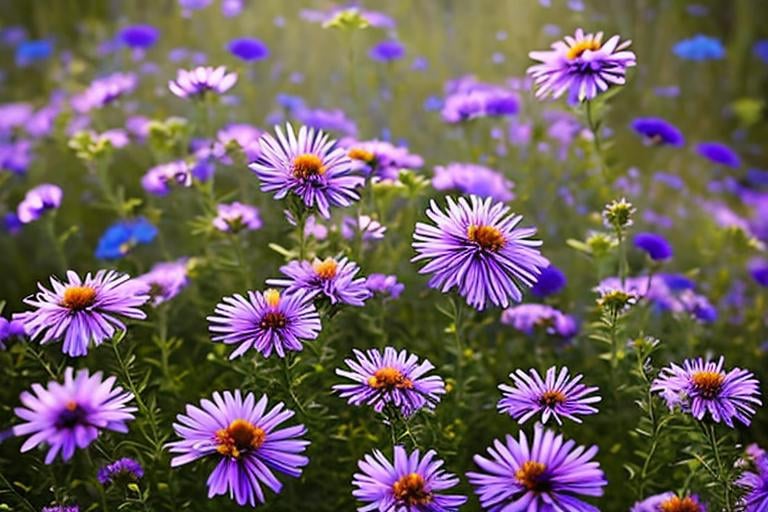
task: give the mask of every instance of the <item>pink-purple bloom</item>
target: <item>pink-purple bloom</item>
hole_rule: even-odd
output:
[[[102,485],[107,486],[114,483],[123,482],[135,482],[141,479],[144,475],[144,469],[137,460],[126,457],[124,457],[102,467],[97,471],[97,479]]]
[[[386,180],[396,180],[401,170],[417,170],[424,165],[423,157],[409,152],[406,147],[396,146],[389,142],[376,140],[362,141],[356,141],[348,139],[342,139],[341,144],[348,149],[348,155],[352,162],[353,168],[366,174]]]
[[[132,394],[114,386],[116,378],[111,376],[103,380],[101,371],[91,375],[87,369],[79,370],[76,374],[73,368],[69,367],[64,371],[64,383],[51,381],[46,388],[39,384],[33,384],[32,392],[24,391],[20,397],[23,407],[15,408],[15,414],[25,422],[13,427],[14,436],[30,435],[21,448],[21,452],[26,452],[42,443],[48,444],[49,449],[45,459],[45,464],[51,464],[59,453],[64,461],[70,460],[77,448],[83,449],[95,441],[103,430],[109,430],[125,434],[128,430],[126,423],[134,418],[133,414],[137,409],[127,404],[134,398]]]
[[[83,280],[76,272],[70,270],[64,283],[54,277],[50,278],[51,290],[38,283],[39,292],[24,299],[25,304],[35,309],[22,313],[15,314],[13,319],[22,321],[31,339],[37,339],[43,345],[64,339],[62,351],[72,357],[86,356],[90,344],[97,346],[114,336],[117,330],[125,330],[126,326],[119,318],[145,319],[146,315],[139,307],[147,302],[146,287],[128,276],[112,270],[100,270],[94,275],[88,273]]]
[[[117,72],[93,81],[85,91],[77,95],[72,98],[72,105],[78,112],[83,113],[87,112],[93,109],[104,107],[131,93],[136,87],[138,83],[137,76],[131,73]]]
[[[509,325],[515,329],[529,336],[534,335],[538,328],[550,335],[566,339],[574,337],[579,332],[579,326],[576,319],[547,304],[525,303],[505,309],[502,313],[500,320],[502,324]]]
[[[419,357],[404,350],[398,351],[392,347],[386,347],[383,352],[377,349],[370,349],[366,351],[354,350],[354,359],[346,359],[345,363],[350,370],[336,369],[337,375],[353,380],[353,384],[338,384],[333,386],[333,390],[352,405],[358,406],[365,405],[372,406],[376,412],[383,412],[388,407],[393,407],[401,414],[406,417],[423,408],[433,409],[445,392],[445,385],[443,379],[436,375],[426,375],[435,367],[427,360],[419,361]]]
[[[0,315],[0,350],[5,350],[6,346],[5,343],[15,338],[20,338],[26,336],[26,331],[23,322],[17,319],[15,320],[8,320]]]
[[[419,272],[433,274],[428,285],[445,293],[455,287],[468,304],[482,311],[489,302],[506,308],[511,300],[519,302],[522,298],[521,287],[533,285],[542,268],[547,266],[548,262],[537,249],[542,242],[529,238],[537,232],[535,228],[518,228],[523,216],[511,214],[508,206],[488,198],[484,200],[476,196],[456,200],[452,197],[447,197],[448,207],[444,213],[433,199],[426,213],[435,225],[420,222],[416,225],[413,246],[417,254],[411,261],[429,260]]]
[[[181,98],[199,98],[208,93],[223,94],[233,87],[237,81],[238,77],[236,73],[228,71],[223,65],[215,68],[208,66],[202,66],[189,70],[181,69],[177,71],[177,79],[169,81],[168,86],[171,92],[175,95]]]
[[[707,512],[707,508],[705,504],[700,501],[697,495],[688,495],[680,496],[673,492],[665,492],[647,498],[634,504],[629,512],[673,512],[677,511],[686,512]]]
[[[287,278],[275,278],[266,280],[268,285],[286,288],[286,293],[293,293],[297,291],[304,291],[326,297],[330,300],[331,304],[345,304],[355,306],[363,306],[365,301],[373,295],[366,285],[366,279],[362,277],[356,277],[360,269],[358,265],[344,257],[340,259],[329,257],[323,260],[317,258],[313,261],[292,261],[280,268],[281,273]]]
[[[604,487],[607,482],[598,462],[593,460],[598,450],[597,445],[587,448],[578,445],[572,440],[564,440],[563,436],[536,424],[533,439],[530,443],[524,431],[520,431],[519,441],[507,434],[505,441],[495,440],[493,446],[488,448],[488,457],[475,455],[474,460],[481,471],[467,473],[470,482],[474,487],[483,508],[489,512],[503,512],[515,510],[524,510],[528,512],[548,512],[557,510],[579,512],[599,512],[598,508],[582,500],[581,496],[602,496]]]
[[[378,221],[367,215],[361,215],[357,218],[346,216],[342,219],[340,230],[343,237],[348,240],[352,240],[356,238],[360,238],[365,241],[378,240],[383,239],[387,228]]]
[[[389,298],[397,299],[403,291],[405,287],[402,283],[398,282],[396,275],[388,275],[376,273],[367,276],[366,281],[366,287],[376,295],[382,295]]]
[[[309,442],[301,438],[307,432],[302,424],[280,428],[282,424],[294,416],[294,412],[285,408],[282,402],[268,410],[268,397],[264,395],[257,401],[252,392],[243,396],[240,390],[213,393],[213,400],[201,399],[200,407],[189,404],[186,408],[186,414],[179,414],[173,426],[176,433],[181,439],[168,444],[169,451],[176,455],[171,461],[172,468],[203,458],[212,458],[219,461],[208,479],[208,497],[227,494],[241,506],[248,505],[252,507],[265,502],[264,485],[277,494],[282,490],[282,484],[274,473],[281,473],[298,478],[309,461],[303,454]]]
[[[17,208],[17,213],[18,219],[21,223],[26,224],[38,220],[46,211],[58,209],[61,204],[63,196],[63,191],[59,186],[45,183],[37,186],[31,189],[26,193],[25,197],[19,204]]]
[[[374,450],[372,454],[367,454],[358,464],[360,472],[355,474],[353,482],[354,490],[352,495],[364,504],[357,508],[358,512],[457,512],[467,500],[466,496],[444,493],[459,484],[458,477],[443,470],[443,460],[436,459],[436,452],[432,449],[422,456],[418,449],[409,454],[402,445],[397,445],[393,447],[395,461],[391,462],[380,450]]]
[[[259,214],[259,210],[256,207],[238,202],[234,202],[229,204],[219,204],[217,207],[217,215],[213,220],[213,225],[218,231],[236,233],[245,230],[257,230],[262,227],[262,222]]]
[[[146,287],[146,292],[150,297],[149,302],[152,306],[156,307],[174,298],[189,284],[188,271],[188,261],[186,257],[175,261],[157,263],[152,267],[150,271],[135,278],[136,282],[143,283]]]
[[[189,165],[183,160],[179,160],[157,165],[151,169],[141,178],[141,184],[145,191],[156,196],[165,196],[171,191],[172,185],[184,187],[190,187],[192,183],[192,171]]]
[[[513,190],[515,185],[500,172],[481,165],[466,163],[451,163],[445,166],[435,166],[431,185],[437,190],[444,191],[452,190],[469,195],[475,195],[485,198],[489,197],[497,201],[512,201],[515,197]]]
[[[248,124],[237,123],[230,124],[221,129],[217,134],[217,142],[226,148],[234,143],[238,145],[245,155],[248,161],[254,161],[259,157],[260,151],[259,140],[262,134],[260,130]]]
[[[735,483],[744,490],[744,494],[740,500],[740,504],[743,508],[744,512],[765,512],[768,508],[768,458],[764,450],[755,445],[750,445],[747,450],[749,469],[743,472]]]

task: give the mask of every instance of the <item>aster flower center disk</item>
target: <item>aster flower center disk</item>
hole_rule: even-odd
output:
[[[293,159],[292,168],[292,172],[295,177],[299,179],[309,179],[309,178],[321,175],[325,172],[325,167],[321,159],[317,155],[306,153],[297,156]]]
[[[73,311],[81,311],[93,305],[97,294],[94,288],[87,286],[71,286],[65,289],[61,305]]]
[[[313,264],[313,268],[317,276],[323,279],[329,280],[335,277],[338,269],[338,264],[333,258],[328,258],[323,261],[317,261]]]
[[[393,484],[393,494],[397,500],[409,506],[416,505],[426,505],[432,501],[432,493],[425,489],[425,480],[419,473],[411,473],[401,478]]]
[[[701,508],[692,498],[688,497],[682,498],[675,496],[666,500],[660,504],[659,509],[662,512],[702,512]]]
[[[496,252],[503,248],[506,242],[505,238],[498,229],[492,226],[482,225],[470,225],[467,230],[467,235],[469,240],[475,243],[481,248],[488,251]]]
[[[368,163],[372,163],[375,159],[375,155],[371,152],[364,149],[358,148],[351,148],[348,153],[349,158],[360,161]]]
[[[721,372],[704,371],[700,371],[694,373],[691,377],[691,381],[695,390],[704,398],[709,399],[715,398],[719,393],[725,380],[725,376]]]
[[[368,379],[368,384],[372,387],[378,389],[409,389],[413,387],[412,381],[406,377],[397,369],[390,367],[385,367],[376,371],[373,376]]]
[[[218,445],[217,450],[220,454],[238,459],[245,453],[251,450],[257,449],[263,445],[266,440],[266,434],[264,430],[254,425],[250,422],[244,419],[235,419],[227,428],[216,431],[215,437]]]
[[[74,401],[68,401],[65,407],[59,414],[56,420],[55,426],[60,429],[72,429],[78,425],[84,424],[87,416],[87,412]]]
[[[544,476],[546,469],[546,465],[539,462],[531,461],[527,461],[516,471],[515,476],[518,482],[529,491],[538,492],[547,492],[550,488],[548,480]]]
[[[596,51],[600,49],[601,45],[599,40],[590,38],[584,40],[578,41],[572,46],[569,49],[566,56],[569,60],[573,60],[581,56],[584,52],[588,50],[592,51]]]
[[[562,392],[555,390],[549,390],[541,394],[539,399],[539,403],[544,406],[553,407],[559,404],[563,404],[566,400],[566,396]]]

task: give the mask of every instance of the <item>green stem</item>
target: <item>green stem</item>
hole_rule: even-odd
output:
[[[56,261],[57,271],[63,274],[68,270],[68,263],[64,252],[60,242],[56,235],[55,224],[55,213],[50,213],[46,218],[44,223],[47,236],[48,236],[53,247],[53,250]]]
[[[619,257],[619,275],[622,288],[623,289],[625,284],[628,272],[628,265],[626,245],[626,238],[623,229],[617,229],[616,232],[618,241]]]
[[[593,142],[596,154],[598,158],[603,178],[607,183],[609,175],[607,166],[604,158],[602,145],[599,134],[599,126],[593,117],[592,106],[592,101],[586,101],[586,114],[588,126],[593,136]]]
[[[287,390],[291,399],[295,404],[303,416],[307,417],[307,412],[296,394],[294,390],[292,372],[292,362],[289,360],[290,352],[285,357],[281,358],[284,372],[284,376]]]
[[[25,343],[23,345],[28,353],[30,353],[37,362],[45,369],[49,376],[53,380],[58,380],[58,376],[56,374],[51,368],[48,362],[43,358],[41,354],[37,352],[36,348],[33,348],[32,343]]]
[[[246,264],[243,250],[242,239],[235,233],[230,236],[230,241],[234,251],[237,264],[242,276],[247,289],[251,290],[253,285],[248,265]]]
[[[463,371],[463,351],[464,351],[462,338],[463,306],[461,299],[451,296],[451,301],[453,317],[453,326],[456,355],[456,398],[460,404],[463,397],[463,388],[464,384]]]
[[[725,468],[720,451],[715,426],[712,424],[707,425],[700,423],[705,433],[706,437],[714,456],[717,468],[717,478],[722,486],[723,494],[723,505],[726,512],[733,512],[731,493],[731,484],[729,476],[726,473]]]
[[[37,512],[38,508],[37,510],[24,496],[22,496],[0,471],[0,482],[2,482],[4,487],[10,491],[16,498],[18,502],[32,512]]]

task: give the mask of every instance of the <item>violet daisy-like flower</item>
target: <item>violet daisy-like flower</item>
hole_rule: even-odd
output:
[[[696,495],[683,496],[681,497],[673,492],[667,492],[652,496],[634,504],[629,512],[707,512],[707,508],[699,499]]]
[[[425,375],[435,367],[428,360],[418,361],[418,357],[403,350],[399,352],[394,347],[386,347],[383,353],[377,349],[370,349],[366,351],[354,350],[355,359],[346,359],[345,363],[351,371],[336,369],[337,375],[353,380],[354,384],[339,384],[333,386],[333,390],[348,400],[349,404],[357,406],[366,405],[372,406],[376,412],[382,412],[389,403],[396,408],[405,416],[409,416],[423,407],[433,409],[440,399],[440,395],[445,394],[445,386],[441,377],[434,375]]]
[[[299,197],[307,208],[316,208],[323,217],[330,218],[330,206],[346,207],[360,198],[355,189],[363,184],[363,177],[351,175],[352,167],[351,161],[344,149],[336,146],[336,141],[328,139],[328,135],[321,131],[302,126],[297,135],[290,124],[286,124],[285,134],[280,127],[275,127],[276,138],[269,134],[264,134],[260,140],[261,155],[257,160],[249,165],[261,181],[261,189],[266,192],[275,192],[275,199],[282,199],[292,192]]]
[[[45,211],[58,209],[62,203],[63,191],[59,186],[51,184],[41,184],[29,190],[26,194],[24,199],[19,204],[17,208],[17,215],[18,219],[22,224],[26,224],[35,221],[41,217]]]
[[[141,184],[145,191],[156,196],[166,196],[171,190],[171,186],[174,184],[184,187],[190,187],[192,184],[192,171],[189,165],[183,160],[179,160],[158,165],[150,169],[141,179]]]
[[[768,458],[763,451],[753,445],[747,449],[748,453],[752,447],[763,453],[752,454],[751,467],[749,471],[744,471],[735,483],[745,491],[740,503],[743,508],[744,512],[765,512],[768,508]]]
[[[509,375],[514,382],[514,387],[502,383],[499,388],[504,396],[498,403],[499,412],[508,414],[521,424],[541,412],[541,423],[546,423],[551,415],[558,424],[562,424],[561,417],[567,418],[578,423],[582,423],[578,416],[598,413],[597,409],[590,405],[600,401],[601,397],[592,394],[599,389],[595,387],[589,387],[581,383],[582,375],[570,376],[567,367],[562,367],[559,372],[555,366],[548,368],[544,380],[534,368],[527,373],[519,369]]]
[[[497,171],[477,164],[459,163],[451,163],[445,166],[435,166],[432,181],[432,186],[437,190],[443,191],[448,190],[456,190],[464,194],[472,194],[482,197],[490,197],[497,201],[511,201],[516,197],[513,191],[515,184]]]
[[[316,292],[328,298],[332,304],[345,304],[355,306],[363,306],[365,301],[373,295],[366,285],[366,279],[362,277],[356,277],[360,269],[356,263],[350,261],[345,257],[338,259],[330,257],[323,260],[315,258],[314,262],[304,261],[293,261],[281,267],[279,271],[288,277],[268,279],[266,283],[272,286],[286,287],[286,293],[292,293],[298,291]]]
[[[278,428],[295,414],[281,403],[268,410],[268,398],[265,394],[257,401],[252,393],[248,393],[243,397],[240,391],[213,392],[212,400],[203,399],[199,406],[187,405],[185,414],[179,414],[173,428],[181,440],[168,444],[169,451],[178,455],[172,459],[171,466],[176,467],[206,457],[215,458],[219,461],[208,480],[208,497],[227,494],[241,506],[248,504],[255,508],[257,503],[265,503],[263,484],[276,493],[280,492],[282,485],[275,475],[275,471],[294,477],[300,476],[309,459],[301,454],[310,442],[300,438],[307,432],[303,425]]]
[[[378,221],[367,215],[361,215],[356,219],[353,217],[345,216],[342,220],[340,227],[341,234],[345,240],[352,240],[356,238],[360,238],[364,241],[380,240],[383,239],[387,228]]]
[[[444,462],[436,457],[436,451],[430,450],[422,457],[418,449],[408,454],[403,446],[397,444],[394,448],[394,459],[392,463],[380,450],[375,450],[357,463],[361,473],[356,473],[352,483],[356,488],[353,492],[353,496],[365,504],[358,508],[358,512],[456,512],[468,500],[465,496],[454,494],[444,494],[445,491],[456,486],[459,482],[458,477],[442,469]]]
[[[154,308],[174,298],[189,284],[188,273],[188,261],[186,257],[175,261],[158,263],[153,266],[150,271],[135,278],[136,281],[144,284],[147,288],[146,292],[150,297],[149,302]]]
[[[99,469],[97,474],[97,478],[100,483],[105,486],[118,482],[134,482],[140,480],[144,475],[144,469],[137,460],[126,457],[104,466]]]
[[[39,292],[24,299],[24,303],[36,309],[15,314],[14,319],[22,322],[31,339],[38,339],[41,345],[63,340],[62,352],[72,357],[85,356],[91,343],[96,346],[113,337],[118,330],[125,330],[126,326],[118,317],[144,319],[147,315],[138,308],[149,300],[144,285],[133,280],[127,275],[111,270],[100,270],[94,275],[88,273],[83,280],[76,272],[69,270],[67,274],[67,279],[64,283],[54,277],[50,278],[52,289],[47,288],[38,282]]]
[[[536,424],[532,443],[528,441],[525,432],[521,431],[519,441],[507,434],[505,443],[497,439],[488,450],[489,458],[476,454],[474,460],[481,472],[467,472],[470,483],[474,486],[483,508],[489,512],[524,510],[532,512],[556,510],[580,512],[599,512],[598,508],[581,500],[578,496],[601,496],[607,482],[598,462],[593,459],[598,450],[597,445],[587,448],[578,445],[572,440],[568,440]]]
[[[551,45],[552,50],[542,51],[535,51],[528,53],[531,59],[541,62],[528,68],[527,72],[533,79],[537,87],[536,96],[542,98],[549,96],[557,98],[568,91],[570,97],[581,101],[593,99],[613,85],[623,85],[626,80],[626,72],[628,68],[636,65],[636,55],[627,49],[632,41],[620,42],[620,37],[616,35],[602,43],[603,33],[592,34],[586,33],[581,29],[577,29],[574,36],[566,36],[564,41],[558,41]]]
[[[237,81],[238,77],[236,73],[230,72],[223,66],[216,67],[204,66],[200,66],[190,70],[178,69],[176,79],[169,81],[168,86],[171,92],[175,95],[181,98],[198,98],[208,93],[223,94],[234,86]]]
[[[751,372],[739,368],[723,371],[724,359],[722,355],[717,362],[706,361],[702,358],[684,360],[683,367],[673,363],[668,367],[663,368],[651,387],[651,391],[659,393],[665,400],[670,408],[678,407],[700,421],[708,413],[712,420],[718,423],[723,422],[733,429],[735,419],[748,426],[751,422],[751,416],[755,414],[755,408],[761,405],[759,382]]]
[[[273,289],[269,289],[262,293],[250,291],[244,296],[237,294],[230,297],[224,297],[216,307],[214,315],[207,317],[213,341],[220,341],[226,344],[239,344],[238,348],[231,354],[230,359],[239,357],[252,348],[268,358],[274,351],[280,358],[285,357],[286,351],[302,351],[303,342],[316,339],[321,329],[320,317],[312,301],[314,294],[304,291],[283,294]]]
[[[484,200],[476,196],[470,196],[468,200],[462,197],[457,200],[447,197],[448,207],[444,213],[433,199],[426,215],[436,224],[416,223],[413,246],[417,254],[411,261],[430,260],[419,272],[433,274],[428,285],[445,293],[455,287],[468,304],[479,310],[484,309],[488,301],[498,306],[507,307],[511,299],[518,302],[522,299],[521,286],[532,286],[537,281],[537,276],[549,263],[537,249],[542,242],[529,238],[536,233],[536,228],[522,228],[516,227],[522,219],[521,215],[510,214],[510,208],[489,198]]]
[[[21,453],[26,452],[42,443],[48,444],[49,450],[45,459],[45,464],[51,464],[59,453],[65,462],[72,457],[76,448],[85,448],[93,442],[104,429],[124,433],[128,431],[126,423],[134,418],[133,414],[137,409],[127,404],[133,399],[133,395],[119,387],[115,387],[115,377],[102,378],[101,371],[91,375],[87,369],[80,370],[75,374],[73,368],[69,367],[64,371],[64,383],[50,382],[46,388],[39,384],[33,384],[32,392],[26,391],[19,396],[23,407],[15,408],[15,414],[25,422],[13,427],[13,435],[18,436],[30,435],[21,448]]]
[[[243,230],[258,230],[263,225],[257,207],[238,202],[234,202],[229,204],[219,204],[217,207],[217,215],[212,222],[214,226],[218,231],[236,233]]]
[[[684,136],[676,126],[661,118],[648,117],[646,118],[636,118],[631,124],[632,129],[637,133],[642,136],[647,143],[651,145],[666,145],[678,147],[683,146],[685,142]]]
[[[574,337],[579,331],[578,321],[570,315],[566,314],[551,306],[544,304],[527,303],[507,308],[502,312],[500,320],[502,324],[509,325],[515,329],[529,336],[534,335],[539,328],[550,335],[566,339]]]
[[[19,320],[8,320],[0,315],[0,350],[5,350],[6,346],[5,343],[14,338],[22,338],[27,334],[23,323]]]

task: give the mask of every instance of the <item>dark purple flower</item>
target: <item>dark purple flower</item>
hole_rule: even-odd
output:
[[[209,497],[228,493],[241,507],[247,504],[253,507],[266,501],[262,485],[266,486],[276,493],[281,491],[282,485],[275,475],[275,471],[294,477],[300,476],[309,459],[301,454],[310,442],[300,438],[307,432],[303,425],[278,428],[282,423],[294,416],[294,412],[288,409],[281,402],[268,411],[268,399],[265,394],[257,401],[252,393],[248,393],[243,397],[240,390],[213,393],[213,400],[203,399],[199,406],[187,405],[185,414],[179,414],[173,428],[181,440],[167,444],[170,452],[178,455],[172,459],[171,466],[175,467],[203,458],[213,458],[219,461],[208,479]]]
[[[27,334],[23,323],[18,320],[8,320],[0,315],[0,350],[5,350],[6,347],[5,343],[10,340],[16,338],[22,338]]]
[[[104,429],[124,433],[128,431],[126,423],[134,418],[133,413],[138,409],[127,405],[134,397],[120,387],[114,387],[116,377],[102,378],[101,371],[91,375],[87,369],[79,370],[75,376],[73,368],[69,367],[64,371],[64,383],[50,382],[46,388],[38,384],[33,385],[32,392],[25,391],[19,396],[23,406],[15,409],[15,414],[25,422],[13,427],[14,436],[22,436],[32,434],[21,447],[21,453],[26,452],[42,443],[47,444],[50,448],[45,459],[45,464],[51,464],[60,452],[64,462],[73,456],[76,448],[85,448],[95,440]]]
[[[635,132],[641,135],[649,144],[658,145],[667,145],[679,147],[683,146],[685,142],[683,135],[677,127],[662,118],[646,117],[648,118],[636,118],[631,125]]]
[[[177,79],[168,82],[168,87],[173,94],[181,98],[197,98],[209,93],[223,94],[234,86],[238,78],[237,74],[233,72],[228,72],[224,66],[220,66],[216,68],[208,66],[202,66],[189,70],[181,69],[177,71]]]
[[[374,60],[384,62],[391,62],[403,58],[405,54],[405,47],[399,42],[395,40],[387,40],[379,43],[372,47],[369,53],[369,57]]]
[[[598,512],[599,509],[581,500],[577,496],[602,496],[604,487],[607,482],[598,462],[593,459],[598,450],[597,446],[590,447],[578,446],[571,440],[565,441],[562,437],[536,423],[533,441],[529,444],[526,434],[521,429],[519,441],[507,434],[505,442],[495,440],[493,446],[488,448],[489,459],[477,454],[473,459],[481,471],[467,473],[470,482],[474,487],[483,508],[489,512],[503,512],[515,510],[539,511],[558,510],[580,512]]]
[[[645,232],[641,232],[634,235],[634,246],[642,250],[647,253],[650,258],[655,261],[662,261],[670,259],[673,255],[673,249],[669,242],[662,236],[654,233]]]
[[[697,149],[698,154],[716,164],[734,168],[737,168],[741,166],[741,159],[731,148],[724,144],[716,142],[706,142],[698,144]]]
[[[149,303],[155,307],[176,297],[189,283],[188,274],[188,261],[185,257],[175,261],[157,263],[152,267],[150,271],[135,278],[136,282],[143,283],[147,288],[146,293],[150,296]]]
[[[352,483],[356,488],[353,492],[353,496],[365,504],[358,511],[425,512],[457,512],[468,499],[461,495],[444,494],[445,491],[459,484],[459,479],[454,475],[443,470],[443,461],[435,458],[437,454],[434,450],[430,450],[422,457],[417,449],[409,455],[403,446],[397,445],[394,448],[394,463],[390,462],[380,450],[374,450],[373,454],[366,455],[358,464],[361,473],[356,473]]]
[[[396,300],[404,290],[405,286],[397,281],[397,276],[374,273],[367,276],[366,281],[367,288],[377,295],[383,295]]]
[[[350,370],[337,369],[336,374],[354,381],[354,384],[336,384],[332,389],[354,406],[369,405],[377,412],[382,412],[389,404],[397,409],[406,417],[425,407],[432,410],[440,400],[440,395],[445,394],[445,385],[441,377],[434,375],[425,375],[435,367],[427,360],[423,360],[420,364],[417,356],[404,350],[398,352],[394,347],[386,347],[383,353],[377,349],[370,349],[366,351],[353,350],[356,359],[346,359],[345,363]]]
[[[143,468],[139,462],[133,459],[125,457],[104,466],[99,469],[97,474],[97,478],[100,483],[105,486],[119,482],[134,482],[139,480],[144,476],[144,472]]]
[[[545,304],[526,303],[505,309],[502,313],[500,320],[502,324],[509,325],[517,330],[530,336],[534,334],[537,328],[541,329],[550,335],[557,336],[564,339],[569,339],[575,336],[579,330],[578,324],[573,317]]]
[[[550,264],[549,266],[541,270],[536,282],[531,288],[531,293],[536,296],[542,298],[550,296],[558,293],[567,285],[567,279],[565,275],[560,269],[555,266]]]
[[[372,293],[366,286],[366,279],[362,277],[356,277],[360,269],[356,263],[350,261],[345,257],[338,259],[329,257],[324,260],[316,259],[312,261],[293,261],[281,267],[280,270],[287,278],[275,278],[267,280],[267,285],[285,287],[287,293],[302,291],[319,294],[328,298],[332,304],[346,304],[354,306],[363,306],[365,301],[371,297]]]
[[[748,267],[751,276],[756,283],[764,287],[768,287],[768,261],[759,259],[754,259],[756,260],[751,261]]]
[[[14,212],[7,212],[3,217],[2,224],[2,228],[7,232],[12,235],[14,235],[20,232],[22,227],[23,227],[23,223],[19,220],[18,215]]]
[[[238,202],[234,202],[229,204],[219,204],[217,207],[217,215],[213,220],[213,225],[218,231],[236,233],[245,229],[250,230],[257,230],[262,227],[262,222],[259,214],[259,210],[256,207]]]
[[[139,48],[144,49],[152,47],[157,41],[159,37],[159,30],[154,26],[146,24],[138,24],[123,28],[119,33],[120,40],[127,46],[134,48]]]
[[[33,156],[32,151],[32,145],[29,140],[17,139],[7,143],[0,142],[0,171],[8,171],[20,175],[26,173],[32,161]]]
[[[248,62],[266,59],[269,55],[269,49],[261,40],[254,38],[238,38],[230,41],[227,48],[231,54],[240,59]]]
[[[667,492],[652,496],[634,504],[629,512],[707,512],[707,508],[699,499],[696,495],[683,496],[681,497],[673,492]]]
[[[441,191],[456,190],[463,194],[474,195],[485,198],[491,198],[497,201],[510,201],[515,198],[514,189],[514,183],[499,172],[481,165],[466,163],[452,163],[445,166],[435,166],[432,182],[434,188]]]
[[[21,223],[26,224],[38,220],[46,211],[51,210],[58,209],[62,203],[63,191],[59,186],[51,184],[42,184],[28,191],[23,201],[18,205],[17,210],[18,219]]]

